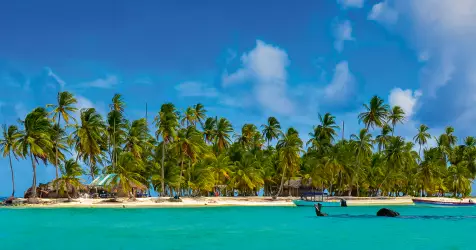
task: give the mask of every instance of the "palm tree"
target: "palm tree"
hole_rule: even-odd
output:
[[[48,156],[52,154],[53,143],[52,143],[50,135],[52,127],[48,118],[48,114],[44,108],[36,108],[26,116],[24,121],[21,121],[23,129],[20,133],[21,135],[18,140],[18,148],[20,156],[24,158],[30,157],[32,163],[33,175],[31,198],[36,198],[36,165],[39,159],[43,160],[46,163]]]
[[[266,140],[269,148],[270,142],[274,139],[278,139],[281,134],[282,134],[281,129],[281,127],[279,121],[274,117],[269,117],[267,121],[267,124],[262,125],[261,127],[263,128],[262,133]]]
[[[329,113],[327,113],[323,116],[319,115],[320,124],[318,125],[316,130],[318,131],[320,139],[324,140],[330,144],[334,141],[335,137],[337,134],[336,129],[337,131],[340,127],[336,125],[335,120],[335,116],[333,116]]]
[[[115,168],[108,168],[108,174],[114,174],[110,184],[113,188],[121,187],[123,192],[128,194],[129,198],[133,198],[132,188],[135,186],[143,186],[144,178],[140,174],[144,167],[141,161],[136,160],[134,156],[131,152],[122,152],[118,158],[117,164]]]
[[[405,113],[403,109],[399,106],[394,106],[390,111],[388,116],[389,120],[389,122],[392,126],[392,136],[394,135],[395,127],[396,124],[399,123],[403,124],[403,123],[405,119]]]
[[[206,120],[204,125],[203,126],[203,133],[205,137],[205,141],[209,143],[212,143],[214,140],[216,136],[217,126],[217,121],[215,118],[209,117]]]
[[[94,108],[85,108],[80,110],[80,123],[73,126],[72,136],[75,150],[78,153],[76,161],[80,159],[85,163],[89,165],[90,169],[89,174],[93,180],[98,171],[98,164],[103,164],[104,152],[106,148],[106,143],[104,140],[104,135],[106,132],[106,127],[102,118],[96,111]]]
[[[299,137],[299,135],[294,128],[289,128],[286,134],[285,133],[278,142],[277,147],[279,154],[279,160],[282,170],[282,174],[280,186],[276,196],[280,195],[283,189],[284,181],[286,175],[289,171],[289,176],[299,166],[300,162],[300,154],[302,151],[302,146],[303,142]]]
[[[79,164],[73,159],[68,159],[70,160],[65,161],[63,165],[60,166],[62,176],[60,178],[56,178],[53,182],[59,189],[60,194],[66,192],[69,201],[71,198],[69,190],[71,189],[74,194],[77,189],[81,186],[80,180],[79,178],[84,174],[83,170]]]
[[[402,168],[407,160],[405,152],[405,142],[403,138],[399,136],[395,137],[392,137],[387,148],[385,150],[385,157],[387,164],[387,170],[384,179],[379,186],[379,190],[383,184],[391,174],[396,172]]]
[[[215,134],[215,144],[217,148],[218,152],[222,152],[222,151],[230,146],[230,143],[231,139],[229,134],[233,132],[233,129],[231,123],[225,118],[220,118],[217,123]]]
[[[233,162],[230,159],[226,154],[222,153],[213,159],[212,163],[210,166],[210,171],[214,177],[214,181],[215,189],[223,180],[227,179],[231,179],[230,178],[232,174],[232,169],[234,166]]]
[[[389,105],[385,104],[383,99],[382,99],[377,96],[373,96],[369,104],[370,105],[364,104],[365,111],[358,115],[359,121],[364,123],[367,130],[370,127],[374,128],[374,126],[378,127],[382,127],[386,122],[389,115],[388,113]]]
[[[360,172],[362,168],[362,163],[368,159],[369,159],[370,155],[371,155],[373,146],[372,145],[372,136],[368,131],[367,129],[361,129],[358,135],[353,134],[352,136],[351,134],[351,140],[355,143],[355,147],[354,150],[357,161],[357,169],[356,174],[353,178],[357,178],[357,196],[359,196],[359,178]]]
[[[470,173],[464,162],[461,162],[455,165],[451,165],[448,169],[448,181],[450,184],[452,192],[453,190],[453,194],[456,198],[460,193],[464,197],[465,195],[471,193],[466,191],[471,189]]]
[[[391,127],[387,124],[385,124],[382,128],[381,134],[377,136],[376,137],[376,141],[378,145],[378,151],[380,152],[385,149],[391,137],[390,135],[389,135],[391,131],[393,135],[393,131]]]
[[[180,177],[182,180],[183,172],[183,165],[185,160],[184,157],[188,158],[190,163],[195,162],[198,156],[204,149],[204,144],[201,133],[194,127],[190,126],[189,127],[181,129],[178,131],[176,139],[173,144],[173,148],[177,151],[180,157]]]
[[[255,145],[253,145],[253,140],[254,140],[256,135],[259,134],[259,133],[256,126],[253,124],[244,124],[242,128],[242,133],[241,135],[237,135],[238,139],[238,142],[243,146],[249,148],[250,148]]]
[[[263,177],[263,171],[259,167],[259,163],[256,159],[251,153],[244,154],[240,161],[235,162],[235,168],[233,177],[231,181],[234,185],[234,188],[237,188],[242,191],[245,195],[254,193],[252,192],[257,190],[256,189],[264,184]]]
[[[131,123],[127,123],[126,128],[126,132],[124,146],[124,150],[130,152],[134,155],[135,159],[141,161],[144,151],[148,148],[152,147],[151,142],[152,137],[149,135],[149,131],[146,119],[142,118],[134,121]]]
[[[204,104],[198,103],[197,104],[193,106],[193,108],[195,120],[199,122],[202,126],[203,128],[203,121],[205,120],[206,116],[206,112],[207,112],[203,105]]]
[[[58,92],[57,99],[57,104],[49,104],[45,107],[54,109],[51,112],[53,118],[53,122],[57,121],[57,128],[58,126],[57,132],[61,129],[60,125],[61,117],[68,125],[70,117],[74,119],[71,114],[78,110],[74,106],[77,102],[72,93],[66,91],[62,92]],[[58,179],[58,167],[59,161],[58,163],[59,146],[54,148],[55,155],[55,159],[54,163],[56,172],[56,179]],[[61,138],[55,138],[55,144],[58,145],[57,139]]]
[[[192,107],[188,107],[184,113],[184,114],[181,120],[181,124],[182,126],[186,124],[187,127],[191,125],[194,126],[195,126],[195,122],[197,119],[195,115],[196,115],[195,111]]]
[[[162,137],[162,149],[161,172],[161,182],[162,194],[165,195],[165,158],[166,144],[170,143],[176,135],[176,132],[179,125],[178,122],[178,115],[174,105],[171,103],[167,103],[162,105],[159,114],[155,118],[155,123],[157,128],[156,133],[156,138]]]
[[[457,142],[457,137],[453,134],[454,132],[454,128],[450,126],[449,126],[445,128],[445,132],[442,136],[443,140],[442,141],[445,146],[449,148],[453,147]]]
[[[418,129],[418,133],[413,137],[414,142],[419,144],[419,155],[421,155],[422,144],[423,145],[427,144],[429,138],[431,138],[431,136],[429,132],[428,133],[429,128],[425,125],[423,124],[422,123]]]
[[[56,163],[59,162],[63,161],[65,158],[63,151],[65,151],[69,152],[68,147],[66,131],[63,129],[57,124],[53,124],[50,134],[51,140],[53,144],[53,148],[54,155],[49,155],[48,157],[48,161]],[[58,177],[58,173],[57,171],[58,169],[55,165],[56,174]]]
[[[119,151],[118,145],[121,145],[124,135],[124,130],[127,123],[124,117],[125,102],[124,101],[122,95],[116,93],[112,99],[112,103],[108,106],[110,107],[110,111],[107,116],[108,128],[107,128],[109,144],[109,151],[110,157],[112,164],[113,169],[117,160],[118,151]]]
[[[17,148],[17,143],[21,136],[22,136],[20,132],[18,130],[17,126],[13,125],[11,125],[7,128],[5,124],[2,126],[3,130],[3,138],[0,139],[0,150],[3,151],[3,157],[7,157],[8,155],[10,167],[12,182],[12,193],[11,197],[15,197],[15,187],[14,174],[11,157],[12,153],[16,159],[18,159]]]

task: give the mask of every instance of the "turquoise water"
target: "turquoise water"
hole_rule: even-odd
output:
[[[307,249],[476,249],[473,238],[476,231],[476,208],[424,208],[410,206],[392,208],[401,213],[402,218],[383,218],[374,216],[379,207],[324,208],[324,212],[329,213],[329,217],[315,217],[313,208],[283,207],[233,207],[120,209],[90,208],[57,209],[7,208],[0,208],[0,249],[196,249],[285,249],[290,250]]]

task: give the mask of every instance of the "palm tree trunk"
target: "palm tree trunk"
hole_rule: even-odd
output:
[[[184,160],[183,162],[183,157],[181,157],[181,162],[180,177],[180,183],[182,182],[183,170],[183,166]],[[181,189],[180,191],[180,196],[183,196]]]
[[[189,182],[190,184],[191,178],[191,171],[192,173],[191,165],[191,161],[189,161],[188,173],[188,177],[187,188],[190,189]]]
[[[15,193],[15,186],[14,177],[14,173],[12,165],[11,156],[11,152],[9,152],[9,160],[11,172],[12,184],[12,193],[11,197],[14,197]]]
[[[55,169],[56,179],[60,178],[59,177],[58,170],[58,136],[56,136],[55,141]],[[60,124],[61,114],[59,111],[58,116],[58,120],[57,124],[58,126],[58,131],[60,128]],[[58,186],[56,183],[55,187],[56,191],[56,196],[58,196]]]
[[[55,149],[55,168],[56,174],[56,178],[57,180],[59,176],[58,171],[58,139],[56,136],[55,141],[56,146]],[[61,127],[59,127],[60,125],[61,113],[58,113],[58,121],[57,123],[58,129]],[[57,186],[56,189],[57,191]]]
[[[162,193],[165,197],[165,168],[164,164],[165,158],[165,139],[162,144],[162,151],[161,168],[161,185]]]
[[[71,201],[72,200],[70,195],[69,192],[67,184],[66,186],[66,190],[68,201]],[[74,191],[73,187],[72,190],[73,191]]]
[[[36,190],[36,164],[32,153],[30,148],[30,157],[32,162],[33,176],[32,185],[31,196],[29,197],[33,198],[36,198],[37,195]]]
[[[94,167],[95,167],[92,162],[91,157],[90,159],[90,173],[92,178],[92,182],[95,178],[94,171]]]
[[[352,190],[353,186],[352,183],[352,179],[349,184],[348,195],[349,196],[353,195],[352,194]]]
[[[115,118],[114,120],[113,135],[112,137],[113,141],[112,158],[112,162],[113,172],[115,169],[115,154],[116,148],[115,143],[116,145],[115,130],[116,125],[115,122]]]
[[[392,136],[394,136],[394,132],[395,124],[392,124]]]
[[[291,176],[289,174],[288,179],[288,196],[292,196],[291,191],[290,180]]]
[[[280,197],[279,196],[281,193],[283,189],[284,182],[286,169],[286,164],[283,169],[283,171],[281,181],[280,186],[276,195],[276,197]]]

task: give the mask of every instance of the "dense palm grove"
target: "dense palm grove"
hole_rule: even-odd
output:
[[[431,138],[427,126],[421,125],[415,133],[413,142],[405,141],[402,137],[394,135],[396,127],[405,121],[405,114],[399,106],[389,107],[377,95],[371,99],[369,104],[364,104],[365,111],[357,117],[364,127],[348,140],[340,137],[335,117],[328,113],[318,117],[320,121],[309,135],[311,139],[305,143],[300,139],[299,132],[293,128],[283,129],[276,118],[269,117],[264,125],[245,124],[240,131],[234,131],[232,125],[226,118],[208,117],[203,105],[197,104],[180,113],[172,103],[163,104],[150,127],[145,118],[132,121],[127,120],[125,113],[125,102],[119,93],[113,97],[107,117],[102,117],[93,107],[77,110],[75,97],[70,92],[60,92],[55,104],[36,108],[16,125],[3,126],[3,137],[0,141],[3,156],[9,159],[12,176],[13,197],[15,193],[12,159],[26,159],[31,161],[33,176],[32,187],[36,187],[36,173],[39,163],[50,164],[56,168],[55,185],[61,190],[79,185],[81,176],[86,175],[93,179],[100,174],[116,174],[112,184],[119,185],[132,196],[131,185],[141,183],[156,190],[163,196],[176,194],[187,195],[206,195],[212,192],[220,192],[225,195],[236,189],[240,195],[255,195],[260,188],[269,196],[287,195],[284,191],[285,184],[290,180],[299,179],[304,184],[317,190],[326,189],[333,195],[375,196],[380,195],[441,195],[466,196],[470,194],[472,181],[476,175],[476,140],[472,137],[465,138],[463,145],[458,145],[453,127],[447,127],[445,133],[436,137],[437,147],[428,148],[427,143]],[[369,131],[381,130],[375,138]],[[32,188],[32,196],[36,197],[36,188]]]

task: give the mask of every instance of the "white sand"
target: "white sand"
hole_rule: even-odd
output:
[[[193,207],[216,206],[294,206],[291,199],[297,199],[297,197],[281,197],[276,200],[274,200],[269,197],[212,197],[190,198],[182,198],[182,202],[170,202],[168,198],[160,198],[155,197],[151,198],[138,198],[134,201],[124,198],[117,199],[118,202],[108,202],[108,199],[88,199],[80,198],[68,203],[66,199],[40,199],[41,204],[27,204],[21,207],[40,207],[49,208],[72,207],[110,208],[113,207],[119,208],[150,207]],[[370,197],[339,197],[347,200],[348,206],[368,206],[391,205],[413,205],[412,197],[384,197],[380,198]],[[461,199],[430,197],[432,198],[419,198],[421,199],[445,201],[461,201]],[[22,203],[26,199],[17,199],[15,203]],[[465,203],[469,199],[464,199]],[[340,199],[336,197],[334,199]]]

